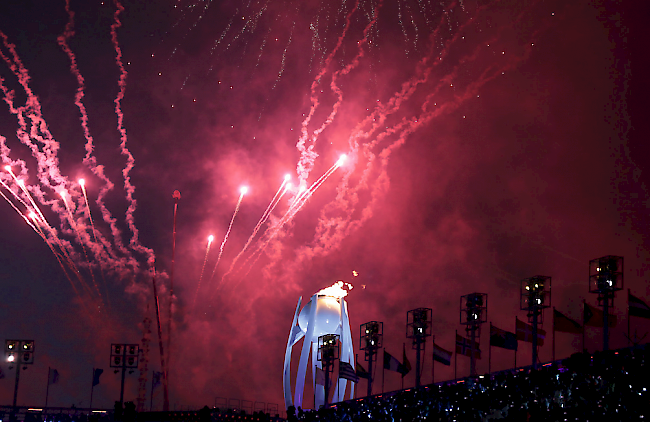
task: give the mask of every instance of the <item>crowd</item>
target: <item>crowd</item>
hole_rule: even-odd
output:
[[[340,421],[345,422],[368,421],[385,422],[416,421],[482,421],[497,420],[522,422],[549,421],[604,421],[608,422],[642,420],[650,413],[647,409],[650,404],[650,372],[645,365],[650,357],[650,347],[639,347],[593,354],[578,353],[560,363],[544,366],[536,370],[524,369],[502,372],[498,374],[431,386],[340,403],[325,409],[313,411],[289,408],[287,422],[306,421]]]

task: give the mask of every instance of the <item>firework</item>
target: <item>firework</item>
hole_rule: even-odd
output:
[[[205,254],[202,267],[201,270],[199,279],[194,300],[194,307],[196,306],[196,302],[198,295],[198,293],[200,289],[201,283],[206,265],[211,245],[214,239],[214,235],[209,235],[207,241],[207,245]]]

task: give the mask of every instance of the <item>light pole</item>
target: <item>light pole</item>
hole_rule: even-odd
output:
[[[377,358],[377,351],[382,347],[383,329],[383,322],[371,321],[360,326],[361,350],[365,350],[365,359],[368,363],[368,380],[367,395],[369,398],[372,394],[372,385],[373,363]]]
[[[476,377],[476,354],[474,348],[477,343],[480,342],[480,330],[481,324],[487,322],[487,294],[479,293],[472,293],[470,294],[461,296],[460,311],[460,323],[466,326],[466,332],[470,333],[470,376]],[[476,340],[478,333],[478,341]]]
[[[330,374],[333,372],[334,362],[339,359],[339,336],[335,334],[328,334],[318,337],[318,361],[322,362],[323,370],[325,378],[325,388],[324,407],[327,408],[329,395]]]
[[[603,351],[609,350],[609,308],[614,306],[614,299],[616,291],[623,289],[624,280],[623,273],[623,257],[610,255],[599,258],[590,261],[589,266],[589,292],[598,294],[598,305],[603,307]]]
[[[413,347],[416,351],[416,362],[415,387],[420,388],[421,360],[421,353],[424,349],[426,338],[432,335],[431,333],[432,309],[430,308],[417,308],[407,312],[406,337],[413,339]]]
[[[29,365],[34,363],[34,340],[5,340],[5,351],[6,361],[10,363],[10,370],[12,365],[16,364],[16,372],[13,402],[12,421],[16,419],[17,405],[17,398],[21,365]]]
[[[133,372],[133,369],[138,367],[139,359],[139,344],[111,344],[110,368],[119,368],[114,371],[116,373],[120,370],[122,371],[121,382],[120,403],[123,403],[124,387],[126,371],[127,368],[131,370],[130,373]]]
[[[528,322],[532,325],[532,368],[537,370],[538,354],[538,326],[543,323],[543,310],[551,306],[551,277],[539,275],[522,280],[520,286],[520,309],[527,311]]]

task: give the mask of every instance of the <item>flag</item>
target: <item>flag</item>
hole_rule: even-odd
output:
[[[647,318],[650,319],[650,306],[640,299],[633,295],[628,291],[628,311],[630,316],[635,316],[643,318]]]
[[[339,361],[339,378],[346,379],[355,383],[359,382],[359,377],[349,362]]]
[[[357,361],[356,366],[356,375],[360,378],[370,379],[370,375]]]
[[[319,385],[325,386],[326,382],[325,376],[325,372],[320,367],[316,367],[316,371],[315,380],[316,384]],[[330,383],[331,385],[331,381],[330,379]]]
[[[583,333],[583,327],[577,322],[566,316],[557,310],[553,309],[553,328],[555,331],[579,334]]]
[[[490,327],[490,345],[497,347],[516,351],[518,348],[518,343],[516,334],[499,328],[491,324]]]
[[[471,340],[468,339],[456,333],[456,353],[469,357],[471,356]],[[476,359],[481,359],[481,353],[478,342],[474,342],[474,353]]]
[[[584,302],[584,325],[586,326],[603,327],[604,323],[604,316],[603,311],[592,306]],[[609,328],[614,327],[617,323],[615,315],[609,315]]]
[[[401,373],[404,377],[410,370],[406,366],[399,362],[399,360],[394,357],[390,354],[384,350],[384,369],[385,369]]]
[[[408,360],[405,349],[405,344],[403,344],[403,364],[406,369],[406,373],[403,374],[403,376],[407,374],[407,373],[411,371],[412,367],[409,360]]]
[[[58,382],[59,378],[59,374],[57,370],[55,369],[50,369],[48,375],[48,385],[51,384],[55,384]]]
[[[100,376],[102,375],[103,371],[103,369],[99,368],[94,368],[93,371],[93,378],[92,385],[93,387],[99,384],[100,382]]]
[[[152,390],[154,389],[161,384],[161,379],[163,372],[153,371],[152,382]]]
[[[522,341],[528,342],[532,343],[533,337],[533,327],[530,325],[516,318],[516,336],[517,340]],[[538,328],[537,331],[537,340],[538,346],[543,346],[545,337],[545,330]]]
[[[451,360],[452,352],[446,350],[433,343],[433,359],[447,366],[450,366]]]

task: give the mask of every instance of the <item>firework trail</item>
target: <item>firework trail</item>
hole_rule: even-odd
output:
[[[247,192],[247,188],[243,186],[240,190],[240,195],[233,214],[228,228],[221,244],[219,254],[216,262],[211,276],[210,281],[213,279],[215,274],[223,252],[224,246],[227,240],[233,225],[236,216],[239,210],[240,205],[244,196]]]
[[[59,146],[52,136],[41,114],[40,103],[28,84],[29,76],[26,69],[20,60],[13,44],[9,43],[8,38],[4,33],[0,31],[0,36],[3,40],[3,45],[9,55],[0,49],[0,56],[10,68],[27,95],[26,106],[16,107],[13,101],[14,95],[4,84],[0,78],[0,87],[4,94],[4,99],[12,114],[16,115],[19,125],[17,135],[23,144],[29,147],[38,164],[38,179],[41,184],[56,192],[61,185],[65,186],[66,180],[59,172],[57,153]],[[66,263],[79,279],[81,284],[85,285],[67,249],[52,226],[48,222],[40,209],[36,204],[23,178],[18,179],[8,164],[5,168],[11,176],[14,183],[18,186],[31,205],[32,209],[38,214],[38,218],[47,230],[48,236],[57,244]],[[41,203],[52,206],[55,212],[64,218],[56,200],[46,200],[42,191],[37,187],[31,187]],[[4,162],[12,163],[9,156],[10,150],[6,145],[3,138],[2,151],[2,158]],[[24,163],[20,162],[22,175],[26,173]],[[48,239],[48,244],[59,260],[58,254],[54,250]],[[28,121],[32,124],[28,129]],[[37,226],[37,218],[33,220]],[[37,143],[32,142],[33,138]]]
[[[288,189],[288,183],[290,179],[290,175],[286,175],[281,185],[277,191],[258,222],[254,228],[250,236],[242,249],[233,260],[227,272],[221,277],[220,286],[224,281],[224,280],[233,270],[241,255],[245,253],[248,247],[259,231],[261,227],[267,220]]]
[[[82,248],[82,249],[92,281],[94,288],[101,300],[102,295],[96,281],[88,255],[83,241],[81,235],[79,228],[79,224],[75,220],[73,214],[69,205],[66,199],[66,191],[62,190],[60,193],[62,199],[65,207],[68,213],[69,223],[70,225],[76,233],[78,241]]]
[[[90,208],[88,201],[87,193],[85,187],[85,179],[78,179],[78,183],[81,189],[83,195],[85,208],[84,209],[84,213],[85,217],[89,220],[91,227],[94,243],[90,244],[96,248],[102,247],[98,243],[96,231]],[[106,305],[110,308],[110,301],[108,293],[108,289],[102,265],[99,265],[99,269],[103,284],[104,290],[104,296],[106,300]],[[112,251],[109,244],[107,250]]]
[[[130,245],[132,249],[145,255],[151,264],[154,259],[154,254],[152,249],[143,246],[139,241],[139,232],[135,224],[134,213],[137,207],[137,203],[134,197],[135,188],[130,181],[130,172],[133,168],[135,164],[135,159],[127,147],[127,135],[126,130],[123,124],[124,116],[121,107],[121,102],[125,95],[127,73],[122,61],[122,52],[117,39],[117,29],[122,25],[119,16],[124,10],[120,2],[116,0],[115,3],[117,8],[114,14],[114,22],[111,26],[111,38],[116,54],[116,62],[120,71],[120,77],[118,82],[119,90],[117,97],[114,101],[115,105],[115,111],[118,121],[117,127],[120,134],[121,143],[120,144],[121,154],[127,157],[127,161],[126,165],[122,171],[124,182],[124,188],[126,192],[129,205],[126,212],[126,221],[132,233],[132,237],[130,241]]]
[[[23,200],[19,195],[12,190],[10,188],[2,179],[0,176],[0,182],[8,191],[12,193],[12,195],[27,209],[31,208],[23,201]],[[5,170],[6,170],[11,173],[11,168],[9,165],[5,166]],[[23,215],[23,213],[21,212],[14,206],[17,212],[21,215]],[[8,200],[8,202],[10,202],[11,203],[12,202]]]
[[[70,70],[78,83],[74,101],[79,110],[81,124],[86,141],[84,163],[103,182],[96,201],[113,237],[110,243],[95,227],[84,183],[79,183],[80,189],[72,185],[59,169],[59,143],[54,139],[42,114],[40,101],[30,86],[30,76],[6,34],[0,30],[0,58],[14,75],[26,98],[23,105],[16,103],[16,94],[5,85],[4,79],[0,78],[0,85],[10,112],[17,120],[16,138],[29,149],[37,164],[36,174],[38,185],[27,185],[28,171],[24,161],[11,159],[11,152],[4,137],[0,137],[0,158],[5,165],[20,167],[20,179],[8,168],[10,179],[0,174],[2,183],[25,208],[34,212],[34,217],[30,219],[3,193],[4,198],[48,245],[59,262],[77,294],[82,293],[76,287],[66,267],[70,269],[88,295],[103,299],[96,281],[87,247],[92,251],[104,280],[103,268],[107,268],[124,279],[134,271],[138,271],[139,264],[122,242],[116,220],[105,206],[104,199],[113,186],[94,156],[94,141],[89,129],[87,112],[83,102],[84,94],[84,79],[79,71],[76,58],[69,46],[69,39],[74,36],[74,13],[70,8],[70,1],[66,0],[65,9],[68,15],[68,21],[62,34],[56,40],[70,62]],[[117,1],[110,32],[120,74],[118,83],[119,91],[114,102],[120,141],[120,152],[128,159],[122,172],[128,205],[125,221],[132,234],[129,244],[132,250],[145,255],[150,262],[154,252],[140,244],[134,220],[136,205],[130,173],[135,162],[127,147],[127,140],[121,103],[124,97],[126,78],[121,49],[117,41],[117,31],[121,24],[119,17],[124,8]],[[60,233],[74,237],[75,241],[81,246],[85,260],[77,253],[70,242],[62,239],[41,210],[42,205],[48,206],[60,219]],[[77,263],[88,267],[96,293],[84,281],[77,267]],[[86,218],[90,223],[93,232],[91,237],[86,231]]]
[[[350,27],[350,20],[352,16],[356,11],[359,5],[359,0],[357,0],[351,11],[347,14],[343,31],[339,37],[336,45],[325,61],[320,71],[316,76],[311,86],[311,107],[309,112],[302,124],[301,131],[301,136],[297,142],[296,147],[300,153],[300,157],[297,167],[297,172],[299,179],[299,185],[304,185],[314,165],[314,161],[318,157],[318,153],[314,150],[316,141],[316,132],[312,138],[308,132],[308,127],[320,103],[317,93],[320,82],[328,70],[335,55],[341,47],[348,31]],[[335,114],[334,109],[327,120],[317,132],[321,133],[331,120]],[[340,104],[341,99],[339,96],[337,104]],[[307,142],[311,143],[308,146]]]
[[[457,109],[463,102],[476,97],[480,89],[487,83],[502,75],[529,57],[531,49],[528,45],[520,55],[511,57],[502,63],[493,63],[487,66],[472,82],[468,83],[461,89],[454,92],[450,99],[443,95],[446,88],[454,86],[454,82],[461,73],[461,65],[475,63],[485,52],[485,47],[498,41],[503,28],[494,37],[479,45],[469,54],[460,59],[458,64],[446,75],[440,78],[421,103],[419,115],[404,116],[391,126],[386,125],[388,114],[399,111],[401,104],[410,98],[418,86],[427,84],[430,75],[437,62],[427,57],[420,62],[421,67],[431,63],[420,76],[403,85],[402,89],[385,105],[379,106],[373,115],[369,116],[358,128],[372,121],[376,122],[368,132],[358,129],[349,137],[349,145],[357,159],[361,156],[366,158],[367,164],[357,185],[350,187],[349,182],[352,171],[347,172],[337,189],[337,198],[323,208],[312,242],[296,251],[296,259],[288,265],[299,267],[304,260],[326,253],[339,247],[342,240],[360,228],[373,215],[373,210],[388,191],[390,183],[387,169],[391,154],[405,143],[409,136],[435,118]],[[356,220],[352,218],[359,204],[358,193],[362,190],[369,190],[370,198],[362,208]],[[449,41],[439,56],[438,62],[445,58],[451,44],[459,39],[461,32],[457,32]],[[521,12],[512,23],[513,27],[536,5],[534,2],[530,7]],[[529,39],[534,39],[547,27],[543,27],[530,35]],[[376,153],[372,151],[384,142],[389,144]],[[358,145],[361,139],[372,139],[371,141]],[[378,169],[373,168],[377,156],[379,163]],[[374,180],[370,184],[370,177],[374,173]],[[439,98],[445,98],[444,102],[438,103]]]
[[[252,260],[246,272],[240,280],[246,277],[260,257],[262,253],[268,245],[282,230],[285,225],[290,222],[303,207],[307,201],[314,193],[345,161],[347,156],[343,154],[335,164],[331,167],[315,182],[307,189],[298,194],[286,212],[276,224],[266,230],[256,249],[252,252],[242,265],[244,268],[252,258]]]
[[[10,205],[25,221],[36,233],[44,237],[42,233],[37,228],[19,208],[0,190],[0,194]],[[17,196],[13,191],[11,191],[9,187],[0,179],[0,183],[9,191],[27,208],[28,208],[21,198]]]
[[[193,305],[194,308],[196,306],[196,302],[198,295],[198,293],[200,289],[201,283],[206,265],[211,245],[214,239],[214,238],[213,234],[208,237],[208,241],[205,254],[203,263],[200,275],[194,300]]]
[[[68,14],[68,20],[63,34],[58,37],[57,41],[70,60],[70,70],[77,82],[77,88],[74,101],[79,110],[82,129],[86,142],[85,147],[86,154],[82,162],[105,184],[100,188],[96,202],[100,209],[103,219],[109,226],[114,243],[118,250],[128,258],[122,260],[128,260],[129,265],[133,268],[137,268],[137,263],[131,258],[129,253],[122,243],[120,230],[116,224],[117,220],[111,215],[104,202],[105,195],[115,187],[105,174],[104,167],[98,164],[96,158],[93,154],[94,148],[94,140],[88,125],[89,118],[83,100],[85,93],[85,81],[78,68],[76,57],[68,44],[68,40],[74,36],[74,13],[70,8],[69,0],[66,0],[65,10]],[[97,233],[91,213],[85,186],[85,179],[83,183],[79,183],[82,191],[87,212],[87,217],[90,221],[93,232],[94,242],[88,244],[97,259],[102,260],[104,249],[112,261],[118,261],[113,245],[100,236],[99,243]],[[106,283],[101,264],[100,269],[105,289]],[[117,267],[123,268],[127,262],[123,262]]]

